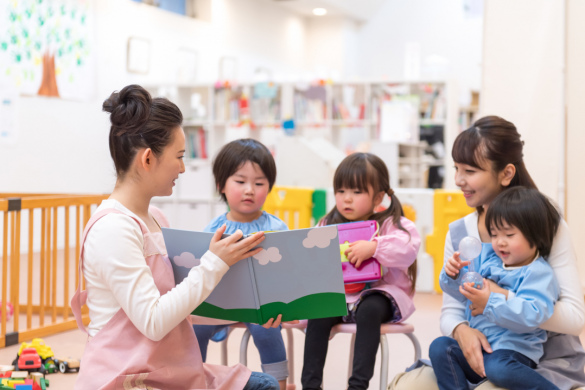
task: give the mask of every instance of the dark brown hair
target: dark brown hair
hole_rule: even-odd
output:
[[[541,256],[548,257],[557,231],[560,223],[561,217],[558,211],[548,198],[537,190],[520,186],[516,186],[500,193],[491,203],[486,213],[485,225],[489,233],[493,227],[500,229],[506,224],[518,228],[531,246],[537,248]]]
[[[110,113],[111,129],[110,127],[109,141],[110,153],[112,157],[118,177],[122,178],[128,170],[139,148],[150,148],[155,155],[160,155],[166,146],[171,142],[173,130],[182,124],[183,117],[177,106],[165,98],[153,98],[145,89],[138,85],[128,85],[119,92],[114,92],[103,103],[103,111]]]
[[[385,164],[378,156],[368,153],[353,153],[346,157],[337,168],[334,175],[334,181],[333,185],[335,194],[341,188],[359,189],[360,191],[369,192],[369,185],[373,190],[372,196],[382,191],[390,197],[391,203],[389,208],[378,213],[374,213],[366,218],[368,220],[376,220],[381,227],[386,219],[392,218],[392,223],[401,230],[408,232],[401,224],[400,220],[404,213],[400,202],[394,192],[390,187],[390,178],[388,170]],[[326,224],[336,224],[352,222],[346,218],[338,211],[335,205],[332,210],[324,217]],[[413,292],[416,284],[417,264],[416,260],[408,269],[408,275],[411,281],[411,291]]]
[[[249,161],[258,165],[266,177],[269,183],[269,190],[271,190],[276,180],[276,165],[273,157],[268,148],[261,143],[253,139],[247,139],[235,140],[223,146],[216,157],[213,164],[213,173],[216,185],[222,199],[227,203],[227,198],[222,192],[225,187],[228,178],[231,176],[247,162]]]
[[[452,154],[454,162],[465,164],[483,170],[480,162],[485,161],[490,163],[494,172],[500,172],[509,164],[513,164],[517,170],[508,187],[521,186],[537,189],[535,184],[525,166],[523,159],[523,148],[524,144],[514,124],[502,118],[495,116],[487,116],[477,120],[473,126],[459,134],[453,143]]]

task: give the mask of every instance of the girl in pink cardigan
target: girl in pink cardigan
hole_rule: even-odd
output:
[[[380,226],[379,235],[370,241],[357,241],[351,244],[345,253],[349,261],[358,269],[363,261],[375,257],[383,268],[383,276],[379,281],[365,285],[361,291],[346,290],[346,299],[348,306],[348,316],[309,320],[306,335],[303,372],[301,378],[303,389],[320,389],[331,328],[338,323],[347,322],[356,323],[357,327],[352,375],[348,383],[348,390],[367,389],[372,376],[380,337],[380,324],[387,322],[401,322],[410,316],[414,311],[413,297],[416,278],[416,257],[420,244],[420,238],[414,224],[403,216],[401,204],[390,187],[387,167],[379,157],[368,153],[354,153],[345,158],[336,170],[334,177],[334,187],[336,206],[319,224],[324,225],[369,220],[376,220]],[[387,209],[377,213],[374,211],[381,203],[386,193],[391,198],[391,204]]]

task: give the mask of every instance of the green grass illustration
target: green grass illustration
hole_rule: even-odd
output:
[[[289,303],[277,302],[269,303],[261,306],[260,310],[252,309],[224,309],[204,302],[192,312],[192,314],[207,317],[228,320],[264,324],[269,318],[276,318],[278,314],[282,314],[282,321],[289,321],[297,319],[309,319],[329,317],[347,315],[346,308],[345,294],[341,293],[320,293],[302,297]]]

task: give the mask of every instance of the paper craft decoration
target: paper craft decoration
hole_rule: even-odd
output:
[[[282,321],[321,318],[347,315],[347,310],[339,252],[337,227],[333,225],[324,227],[265,233],[265,239],[260,245],[263,249],[259,254],[241,261],[232,266],[206,300],[194,310],[193,314],[206,317],[244,322],[263,324],[282,313]],[[163,234],[176,283],[180,283],[188,274],[192,267],[199,265],[199,260],[208,249],[213,233],[162,228]]]
[[[342,224],[337,225],[339,236],[340,251],[342,259],[342,265],[343,279],[345,284],[374,282],[380,279],[382,275],[381,267],[378,261],[374,258],[365,260],[357,270],[354,265],[352,265],[344,254],[350,243],[361,240],[369,241],[377,234],[378,228],[376,221],[361,221]]]

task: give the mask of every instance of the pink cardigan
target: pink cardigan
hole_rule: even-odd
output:
[[[406,320],[415,310],[413,299],[414,294],[410,292],[411,284],[407,272],[409,266],[413,264],[416,259],[420,245],[420,237],[413,222],[401,216],[401,223],[406,232],[397,228],[392,222],[391,218],[385,220],[380,228],[379,236],[373,238],[378,244],[374,256],[382,266],[383,270],[383,275],[381,279],[371,285],[372,289],[384,291],[392,296],[400,309],[402,316],[402,320]],[[346,294],[346,299],[347,303],[353,303],[357,301],[360,296],[364,291],[351,294]],[[323,219],[319,224],[320,227],[327,223]]]

